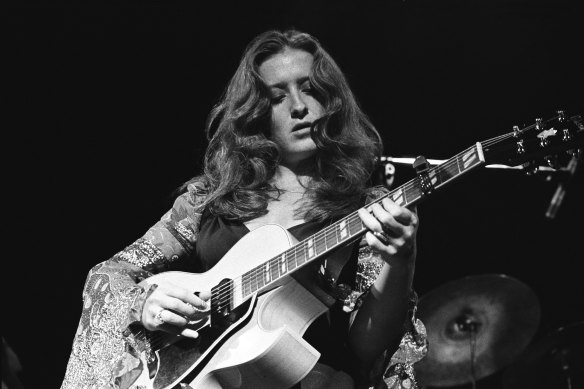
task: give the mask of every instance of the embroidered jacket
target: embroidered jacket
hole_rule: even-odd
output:
[[[150,351],[148,341],[138,336],[131,329],[139,324],[143,303],[151,291],[137,284],[155,273],[164,271],[177,261],[185,260],[194,252],[202,211],[200,207],[206,197],[204,188],[196,184],[189,184],[187,192],[176,199],[172,208],[142,237],[108,260],[97,265],[89,271],[83,291],[83,308],[61,389],[136,389],[136,379],[143,373]],[[415,318],[415,294],[409,318],[404,327],[404,336],[397,352],[393,356],[383,355],[372,375],[377,375],[375,388],[416,388],[413,365],[426,354],[426,341],[425,330],[421,322]],[[365,242],[360,246],[357,280],[358,288],[344,295],[345,309],[348,313],[358,307],[359,302],[374,281],[382,265],[382,260],[369,249]],[[384,192],[377,190],[372,193],[373,198],[379,197]]]

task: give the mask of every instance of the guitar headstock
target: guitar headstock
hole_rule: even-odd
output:
[[[497,163],[512,166],[522,165],[528,171],[543,165],[556,169],[566,165],[573,156],[580,155],[584,146],[584,124],[580,115],[576,115],[569,117],[562,111],[558,111],[557,115],[547,120],[536,119],[534,123],[523,128],[515,126],[512,132],[481,142],[486,161],[488,164]]]

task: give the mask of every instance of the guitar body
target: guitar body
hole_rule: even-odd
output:
[[[307,375],[320,357],[320,353],[304,340],[302,336],[310,324],[328,309],[327,305],[290,276],[285,276],[268,291],[247,301],[234,301],[234,306],[240,305],[235,311],[235,316],[226,326],[207,322],[196,328],[200,335],[198,339],[179,338],[157,351],[157,362],[149,366],[154,369],[150,378],[151,386],[156,389],[178,388],[181,382],[195,388],[284,388],[292,386]],[[296,240],[287,230],[280,226],[272,224],[255,229],[238,241],[216,266],[204,273],[168,272],[157,274],[144,281],[149,284],[156,283],[163,279],[193,291],[209,290],[223,281],[243,274],[294,245]]]

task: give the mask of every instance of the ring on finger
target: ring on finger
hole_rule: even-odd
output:
[[[162,317],[162,313],[166,310],[163,308],[162,307],[155,316],[155,319],[159,321],[161,325],[165,323],[165,321]]]
[[[372,231],[373,235],[383,244],[387,246],[390,242],[389,236],[384,232],[382,232]]]

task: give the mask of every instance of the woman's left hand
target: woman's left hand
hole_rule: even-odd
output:
[[[370,247],[379,252],[384,260],[388,262],[393,258],[397,258],[415,261],[416,245],[416,234],[419,220],[415,212],[398,205],[388,198],[384,198],[380,203],[374,203],[371,207],[371,213],[362,207],[358,212],[365,226],[370,230],[366,234],[366,240]]]

